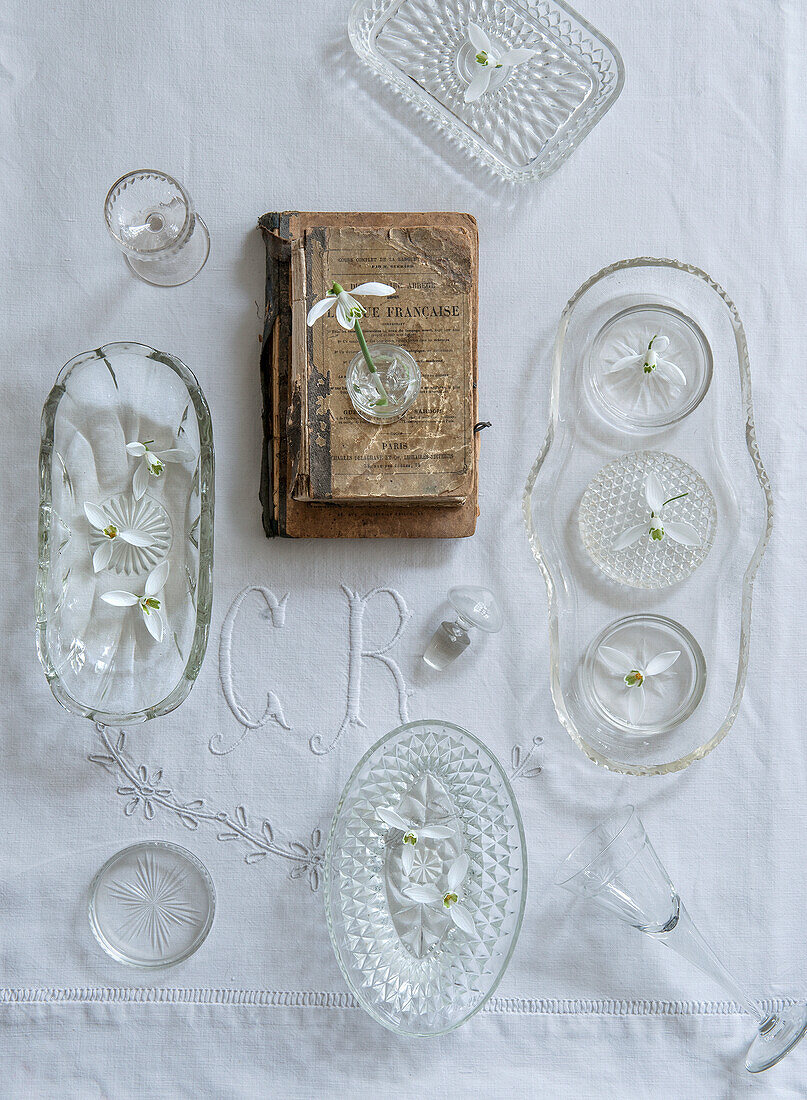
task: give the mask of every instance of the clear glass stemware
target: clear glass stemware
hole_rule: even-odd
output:
[[[209,233],[204,222],[195,210],[192,200],[182,184],[167,174],[152,170],[137,170],[122,177],[113,184],[106,197],[104,211],[108,231],[133,272],[146,282],[159,286],[175,286],[184,284],[195,277],[207,261],[210,245]]]
[[[777,1063],[798,1043],[807,1029],[807,1006],[801,1002],[776,1013],[767,1012],[751,999],[723,965],[698,931],[646,835],[642,822],[632,805],[618,810],[588,834],[557,868],[555,883],[594,902],[629,924],[648,934],[691,962],[721,985],[732,998],[741,1003],[757,1022],[757,1030],[746,1055],[746,1067],[752,1074],[766,1070]]]

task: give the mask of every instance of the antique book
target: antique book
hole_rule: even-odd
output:
[[[267,255],[266,306],[261,359],[264,437],[261,492],[265,533],[293,537],[466,537],[474,533],[476,519],[478,436],[473,431],[477,415],[476,354],[478,245],[476,223],[470,215],[443,212],[426,214],[337,214],[269,213],[260,219]],[[431,242],[444,260],[440,285],[450,295],[453,268],[458,274],[453,283],[462,286],[468,308],[452,305],[467,321],[467,390],[460,389],[454,424],[445,426],[442,438],[450,442],[427,457],[441,460],[441,482],[427,497],[445,507],[421,507],[413,501],[415,491],[387,484],[382,494],[348,503],[358,474],[350,469],[357,455],[339,419],[339,400],[348,401],[343,381],[328,388],[330,457],[310,454],[321,447],[316,427],[322,406],[321,379],[311,370],[305,346],[315,333],[305,326],[306,241],[312,256],[321,257],[324,239],[348,245],[360,259],[356,278],[346,279],[350,286],[362,281],[364,269],[380,280],[380,271],[365,266],[380,256],[388,264],[391,251],[407,282],[436,281],[437,276],[415,277],[418,249]],[[434,320],[404,301],[401,293],[390,299],[377,299],[380,314],[363,319],[369,342],[379,338],[378,322],[383,320],[387,340],[404,330],[423,333]],[[396,425],[378,429],[366,424],[371,455],[381,466],[380,483],[385,482],[383,451],[372,455],[373,437],[383,431],[383,442],[405,444],[387,451],[426,454],[426,447],[414,448],[415,424],[395,441],[387,435]],[[433,395],[423,407],[420,428],[453,382],[461,386],[455,362],[431,374]],[[404,278],[392,275],[382,281],[404,284]],[[354,415],[353,433],[366,427]],[[386,306],[394,304],[402,312],[386,314]],[[406,286],[406,294],[431,288]],[[335,327],[355,345],[355,335]],[[457,327],[450,337],[462,348]],[[432,342],[438,347],[448,339],[445,334]],[[351,359],[353,352],[348,343],[342,354]],[[424,473],[424,465],[417,459],[417,475]],[[372,245],[365,231],[374,230]],[[410,475],[410,487],[418,478]]]
[[[291,246],[292,348],[290,370],[290,407],[300,414],[300,425],[291,425],[290,437],[300,442],[291,494],[298,500],[345,503],[405,502],[451,506],[464,503],[474,486],[472,323],[472,268],[475,244],[466,225],[377,228],[345,226],[307,228]],[[381,342],[402,346],[416,359],[422,375],[421,392],[413,408],[400,421],[381,427],[363,421],[353,409],[346,387],[347,368],[359,351],[354,332],[344,330],[331,314],[309,328],[305,322],[307,311],[336,282],[348,289],[367,281],[381,281],[396,287],[394,297],[366,299],[362,327],[368,343]]]

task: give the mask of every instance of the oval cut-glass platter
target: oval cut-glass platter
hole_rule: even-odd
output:
[[[378,741],[359,762],[345,789],[333,819],[326,856],[325,902],[329,934],[343,975],[365,1011],[391,1031],[414,1036],[436,1036],[460,1026],[491,997],[508,964],[520,930],[526,896],[527,866],[523,827],[513,792],[501,766],[484,744],[463,729],[445,721],[419,721],[402,726]]]
[[[72,713],[112,724],[136,723],[169,712],[186,699],[201,666],[207,644],[212,600],[214,468],[212,429],[207,402],[192,372],[174,357],[136,343],[113,343],[73,358],[60,372],[43,409],[40,457],[39,555],[36,595],[37,651],[55,698]]]
[[[595,762],[622,773],[649,775],[676,771],[709,753],[730,730],[739,709],[747,674],[753,580],[770,535],[773,510],[770,488],[755,439],[748,346],[737,309],[720,286],[700,269],[669,260],[642,258],[612,264],[583,284],[564,309],[555,344],[548,434],[525,487],[524,512],[530,544],[548,588],[551,692],[559,719],[581,749]]]

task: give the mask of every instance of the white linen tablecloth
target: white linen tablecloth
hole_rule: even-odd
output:
[[[807,1047],[760,1080],[741,1069],[752,1022],[688,965],[547,885],[553,862],[614,805],[634,801],[696,921],[756,997],[804,997],[807,980],[807,893],[803,658],[807,648],[804,494],[807,394],[804,340],[805,13],[799,0],[707,4],[696,0],[581,0],[583,14],[619,45],[628,73],[622,98],[564,167],[544,183],[509,189],[492,183],[361,68],[347,41],[345,1],[124,0],[117,2],[8,0],[0,13],[0,238],[3,242],[0,491],[2,746],[0,769],[0,1092],[5,1096],[418,1096],[677,1097],[804,1096]],[[520,492],[546,429],[550,352],[561,307],[582,281],[609,262],[632,255],[670,256],[702,266],[735,298],[749,334],[760,448],[775,487],[778,522],[756,586],[749,684],[735,729],[711,756],[682,773],[661,779],[628,779],[594,767],[560,728],[549,696],[545,590],[522,528]],[[254,222],[266,209],[303,209],[458,209],[473,212],[481,227],[480,415],[495,425],[483,435],[479,527],[473,540],[453,542],[268,542],[261,532],[257,491],[261,447],[258,366],[264,252]],[[39,410],[61,364],[80,351],[127,338],[177,354],[198,376],[212,409],[217,459],[215,597],[210,646],[197,686],[179,711],[126,733],[125,757],[173,793],[147,817],[145,799],[132,806],[119,765],[89,760],[107,754],[93,725],[59,710],[36,661],[33,638]],[[319,891],[274,854],[247,863],[249,848],[206,820],[190,832],[169,807],[180,799],[272,826],[276,837],[309,845],[325,835],[340,790],[364,749],[406,717],[446,717],[482,736],[507,765],[516,744],[533,755],[514,783],[529,840],[530,896],[519,944],[493,1003],[454,1035],[410,1042],[384,1032],[351,1002],[330,948]],[[188,845],[210,869],[219,897],[212,933],[186,963],[154,976],[120,967],[97,948],[85,916],[91,876],[113,851],[146,836]],[[167,291],[135,280],[105,234],[101,205],[110,182],[132,167],[160,167],[184,181],[212,232],[211,259],[195,282]],[[508,624],[438,677],[418,661],[450,584],[485,583],[501,594]],[[346,712],[350,648],[362,671],[360,709]],[[236,707],[259,717],[271,690],[284,717],[250,729]],[[348,633],[348,602],[365,599],[362,639]],[[311,753],[310,737],[335,738],[331,752]],[[357,652],[381,650],[392,666]]]

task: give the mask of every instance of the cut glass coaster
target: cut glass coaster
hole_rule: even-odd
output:
[[[670,732],[692,714],[702,698],[706,680],[706,663],[701,648],[690,632],[674,620],[655,614],[637,614],[620,619],[608,625],[590,644],[584,656],[580,672],[582,694],[596,715],[622,732],[645,735]]]
[[[166,967],[184,960],[194,953],[206,938],[212,924],[215,907],[215,893],[212,881],[205,867],[191,852],[169,842],[151,841],[131,846],[115,854],[99,871],[92,885],[89,908],[90,926],[101,947],[118,962],[145,968]]]
[[[603,467],[585,490],[579,507],[579,528],[582,541],[592,560],[611,579],[635,588],[654,589],[666,587],[687,578],[706,558],[714,542],[717,520],[715,500],[707,484],[694,468],[680,458],[663,451],[639,451],[625,455]],[[665,505],[660,518],[666,532],[659,541],[651,537],[651,510],[647,498],[648,477],[655,477],[663,490],[665,499],[688,494]],[[646,523],[646,529],[629,545],[620,548],[620,539],[629,531]],[[673,529],[684,528],[696,542],[687,546],[672,535]]]
[[[333,948],[346,981],[363,1008],[382,1025],[398,1033],[414,1036],[438,1035],[458,1027],[482,1007],[495,990],[507,966],[520,931],[526,895],[527,871],[525,838],[516,801],[504,770],[483,743],[459,727],[444,721],[420,721],[403,726],[381,739],[361,760],[344,790],[332,824],[326,856],[326,915]],[[434,904],[409,897],[412,887],[430,888],[437,896]],[[454,884],[451,875],[458,865],[462,872]]]
[[[114,573],[128,576],[150,571],[167,556],[171,545],[172,532],[169,516],[161,504],[148,494],[137,501],[131,492],[127,491],[111,498],[100,505],[110,522],[119,529],[127,529],[149,537],[153,541],[147,546],[134,546],[119,538],[113,540],[111,558],[106,568]],[[92,528],[90,534],[90,553],[94,552],[105,538],[99,530]]]
[[[538,0],[533,6],[512,0],[355,0],[349,22],[350,39],[359,56],[384,79],[475,156],[509,181],[540,179],[556,169],[612,105],[621,91],[624,75],[622,61],[613,45],[561,0]],[[476,100],[466,102],[466,92],[483,67],[488,81],[486,90]],[[479,66],[479,43],[488,46],[492,64]],[[532,51],[509,64],[497,64],[515,50]],[[479,28],[479,33],[469,32],[469,23]]]
[[[622,310],[604,324],[593,341],[588,361],[588,383],[596,408],[615,426],[633,431],[652,431],[674,424],[689,415],[700,403],[708,390],[712,376],[712,353],[706,337],[695,321],[673,307],[649,303]]]

